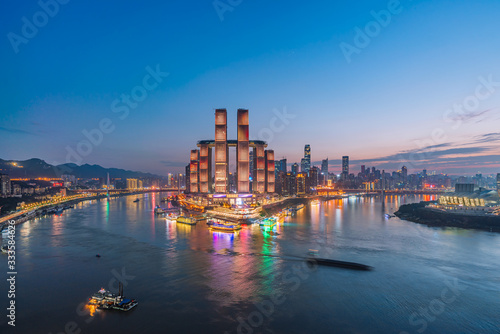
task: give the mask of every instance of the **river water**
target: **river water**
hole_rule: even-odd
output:
[[[317,333],[500,333],[500,234],[450,228],[434,228],[384,216],[397,210],[400,204],[432,199],[427,196],[388,196],[384,198],[352,198],[311,204],[272,230],[264,230],[255,225],[246,226],[237,234],[209,232],[204,222],[192,227],[168,222],[154,214],[153,209],[166,194],[152,193],[106,200],[82,202],[60,215],[39,218],[17,226],[16,237],[16,327],[7,326],[8,287],[5,279],[0,283],[2,316],[0,322],[0,333]],[[125,296],[139,300],[139,306],[129,312],[93,311],[83,306],[90,296],[102,287],[116,290],[118,279],[124,283]],[[374,267],[373,271],[366,272],[327,267],[308,266],[302,259],[311,249],[328,258],[358,262]],[[5,278],[7,256],[1,258]]]

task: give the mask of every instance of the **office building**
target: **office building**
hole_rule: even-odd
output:
[[[328,166],[329,168],[328,162],[328,158],[327,158],[323,160],[322,161],[321,168],[321,172],[320,177],[322,186],[323,185],[327,185],[328,175]]]
[[[11,194],[11,181],[9,176],[5,174],[0,174],[0,187],[1,195],[4,196],[10,196]]]
[[[284,158],[279,161],[280,165],[280,169],[278,169],[282,172],[287,173],[287,160],[288,159]]]
[[[301,171],[308,173],[310,169],[311,165],[311,150],[310,145],[305,145],[304,150],[304,157],[305,161],[304,162],[304,169]]]
[[[308,173],[309,169],[308,165],[306,164],[308,163],[306,158],[302,158],[301,161],[300,167],[300,171],[304,173]]]
[[[342,159],[342,180],[346,180],[348,179],[349,171],[349,156],[343,156]]]
[[[134,190],[138,188],[138,180],[136,179],[129,178],[127,179],[126,180],[126,185],[127,189],[132,190]]]
[[[247,194],[251,192],[259,194],[263,194],[275,189],[275,176],[274,151],[270,150],[266,151],[267,143],[262,140],[249,140],[249,111],[245,109],[237,109],[237,140],[227,140],[227,109],[215,109],[215,140],[201,140],[197,142],[198,150],[192,150],[190,155],[189,180],[189,192],[193,193],[208,194],[214,190],[215,194],[226,194],[232,192],[236,192],[240,194]],[[229,147],[236,147],[236,172],[231,175],[234,187],[230,189],[229,158]],[[212,179],[212,159],[214,159],[215,169],[215,175]],[[212,149],[215,149],[214,156],[212,156]],[[270,175],[271,170],[273,175]]]

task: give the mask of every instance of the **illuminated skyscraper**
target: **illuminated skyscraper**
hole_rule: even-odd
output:
[[[302,157],[300,166],[301,172],[306,173],[308,173],[309,167],[308,169],[307,163],[307,159]]]
[[[2,196],[10,196],[11,192],[11,181],[9,176],[5,174],[0,174],[0,191]]]
[[[265,173],[266,175],[265,182],[266,186],[265,191],[268,193],[274,193],[275,191],[275,172],[274,155],[274,151],[272,150],[266,150],[265,153],[265,161],[266,169]]]
[[[306,181],[307,173],[303,172],[296,174],[296,191],[297,195],[304,195],[306,192]]]
[[[200,145],[199,166],[199,191],[202,193],[209,193],[212,188],[212,181],[211,172],[212,166],[211,160],[212,162],[211,154],[212,156],[212,150],[207,143]]]
[[[304,160],[305,158],[304,165],[305,169],[301,171],[304,172],[308,173],[311,166],[311,149],[309,144],[307,145],[305,145],[304,152]]]
[[[248,110],[244,109],[238,109],[237,118],[237,187],[237,193],[247,193],[250,191],[249,182],[250,169],[249,152],[249,125]]]
[[[266,179],[265,170],[265,150],[264,145],[256,145],[254,152],[254,168],[253,191],[256,193],[265,193],[265,177]]]
[[[229,173],[228,154],[227,131],[227,113],[226,109],[216,109],[215,114],[215,193],[224,193],[228,192],[228,179]],[[191,181],[191,192],[198,192],[193,190],[193,186]]]
[[[196,193],[200,191],[199,188],[199,150],[191,150],[190,159],[190,191]]]
[[[328,175],[328,158],[322,160],[321,169],[321,175],[320,179],[322,183],[322,185],[327,185]]]
[[[349,156],[343,156],[342,159],[342,179],[345,180],[348,178],[349,172]]]

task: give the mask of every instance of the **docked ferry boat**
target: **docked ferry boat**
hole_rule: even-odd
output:
[[[191,225],[195,225],[197,222],[198,221],[194,218],[193,217],[179,216],[176,220],[177,223],[179,223]]]

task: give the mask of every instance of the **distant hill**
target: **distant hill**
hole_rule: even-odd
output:
[[[108,172],[111,178],[164,178],[163,176],[147,173],[114,168],[105,168],[101,166],[85,164],[80,166],[72,163],[58,165],[56,166],[47,163],[43,160],[34,158],[25,161],[9,160],[0,159],[0,173],[7,174],[12,178],[37,178],[41,177],[54,178],[59,177],[64,174],[73,175],[78,178],[105,178]]]

